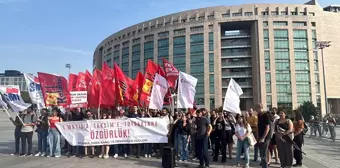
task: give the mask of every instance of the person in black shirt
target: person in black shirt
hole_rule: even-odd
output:
[[[209,138],[210,138],[210,147],[208,148],[212,149],[212,153],[214,156],[215,150],[215,139],[216,141],[215,131],[213,130]],[[210,113],[210,123],[213,123],[214,122],[217,117],[218,119],[218,117],[215,110],[212,110]]]
[[[140,116],[138,108],[137,106],[133,106],[133,108],[131,112],[130,114],[129,112],[129,118],[140,118],[141,114]],[[132,144],[134,145],[130,145],[130,149],[135,150],[136,158],[139,158],[140,152],[140,144]]]
[[[259,139],[258,143],[260,151],[261,163],[262,168],[268,168],[267,155],[267,151],[271,138],[272,133],[271,132],[271,124],[270,117],[267,113],[262,110],[263,109],[263,105],[262,104],[258,104],[256,107],[256,111],[258,112],[258,135]]]
[[[180,148],[181,149],[180,154],[180,160],[185,161],[189,160],[188,159],[188,147],[190,140],[190,135],[191,127],[188,121],[187,120],[187,116],[182,114],[181,119],[177,120],[176,124],[175,122],[175,127],[177,128],[178,132],[178,136]]]
[[[204,166],[209,167],[208,145],[208,138],[210,135],[212,128],[212,127],[209,120],[205,117],[201,115],[203,115],[200,110],[197,110],[196,127],[197,125],[196,142],[196,147],[198,158],[200,162],[199,168],[203,168]]]
[[[213,161],[218,161],[219,152],[221,149],[222,155],[222,163],[225,163],[226,161],[226,132],[225,128],[227,123],[222,112],[219,112],[218,117],[215,118],[212,125],[213,125],[215,138],[215,149],[214,154]]]
[[[47,109],[42,109],[42,113],[41,116],[38,117],[37,123],[37,127],[36,131],[38,136],[38,153],[34,156],[45,156],[47,152],[47,139],[49,127],[48,124],[48,113]]]
[[[12,121],[12,122],[15,126],[15,130],[14,134],[15,140],[15,153],[11,154],[12,155],[19,155],[19,148],[21,140],[21,133],[22,123],[19,118],[22,118],[23,114],[22,111],[19,111],[19,115],[15,117],[15,121],[12,117],[9,117],[10,121]]]

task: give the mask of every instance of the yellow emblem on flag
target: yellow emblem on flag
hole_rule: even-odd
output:
[[[46,93],[46,104],[47,106],[52,105],[58,105],[57,99],[59,96],[59,94],[57,93]]]
[[[150,94],[151,90],[152,85],[153,87],[153,82],[147,79],[146,78],[145,84],[144,84],[142,89],[144,93]]]

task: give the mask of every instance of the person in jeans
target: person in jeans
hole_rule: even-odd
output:
[[[261,163],[262,168],[268,168],[267,156],[267,152],[268,148],[271,138],[272,133],[271,126],[271,122],[270,117],[268,113],[263,111],[263,106],[262,104],[258,104],[255,108],[258,114],[258,133],[259,139],[258,143],[260,151]]]
[[[329,131],[331,136],[330,138],[331,138],[334,143],[336,136],[335,130],[336,122],[336,121],[334,117],[330,114],[327,118]]]
[[[197,115],[196,122],[197,127],[196,140],[196,146],[197,156],[201,165],[199,167],[203,168],[204,166],[209,167],[209,163],[208,146],[208,137],[209,137],[212,130],[212,127],[209,120],[205,117],[203,115],[200,109],[196,111]]]
[[[187,161],[188,159],[188,147],[190,140],[190,125],[187,120],[187,116],[186,115],[182,115],[180,120],[175,121],[175,127],[179,128],[178,129],[178,133],[180,150],[180,160],[183,161]]]
[[[293,137],[293,124],[291,120],[287,118],[286,119],[286,114],[283,110],[279,112],[280,119],[276,121],[275,122],[275,128],[274,126],[275,131],[275,135],[278,152],[278,153],[280,160],[281,167],[291,167],[293,164],[293,145],[291,141]],[[288,142],[287,138],[291,139]]]
[[[258,117],[254,112],[252,108],[251,107],[248,111],[248,115],[249,115],[247,119],[248,124],[251,126],[252,132],[256,140],[258,140]],[[258,160],[258,158],[259,148],[257,144],[255,144],[254,147],[254,162],[257,162]]]
[[[36,121],[36,117],[34,116],[32,108],[28,108],[26,114],[22,115],[23,127],[22,125],[21,132],[22,151],[20,155],[21,157],[28,156],[32,156],[31,150],[32,152],[32,139],[33,135],[34,127]],[[28,144],[27,154],[26,152],[26,144]]]
[[[293,111],[294,121],[293,123],[294,127],[294,141],[298,147],[302,150],[303,139],[304,137],[302,136],[304,136],[302,132],[303,132],[304,126],[305,125],[304,122],[301,112],[297,110],[295,110]],[[296,164],[292,165],[295,167],[302,167],[302,162],[303,156],[302,158],[302,153],[300,150],[294,149],[294,157],[296,161]]]
[[[236,117],[236,123],[235,130],[235,134],[238,140],[237,141],[237,153],[236,158],[237,162],[237,166],[240,166],[240,156],[242,152],[242,148],[243,149],[245,158],[245,168],[249,168],[249,147],[250,145],[248,141],[248,136],[249,136],[251,132],[251,128],[246,119],[244,116],[238,114]]]
[[[95,147],[93,146],[85,146],[84,149],[84,156],[87,157],[93,158],[95,155]],[[91,111],[87,110],[86,113],[85,121],[86,120],[94,120],[95,118],[93,114],[92,115]],[[91,155],[88,154],[88,150],[91,150]],[[101,157],[99,158],[103,157],[103,155],[98,157]],[[104,159],[108,158],[108,156],[103,158],[106,158]],[[105,117],[107,117],[106,115]]]
[[[60,116],[60,110],[56,108],[55,107],[52,111],[52,113],[53,113],[51,117],[48,117],[49,132],[48,136],[49,140],[49,146],[50,150],[49,152],[50,154],[46,157],[51,157],[53,156],[57,158],[61,156],[60,139],[60,134],[56,126],[56,123],[61,122],[63,122],[63,120]]]
[[[17,115],[14,121],[12,117],[9,118],[15,126],[15,130],[14,134],[15,140],[15,153],[11,154],[12,155],[19,155],[19,149],[21,136],[21,132],[22,124],[19,118],[20,117],[22,117],[22,111],[20,111],[18,117]]]
[[[151,158],[152,152],[152,144],[148,143],[144,144],[143,143],[144,157],[147,158],[147,157]],[[148,111],[146,115],[145,110],[142,109],[141,114],[141,118],[150,118],[152,117]]]
[[[120,148],[122,148],[123,149],[124,157],[127,158],[128,149],[128,145],[126,144],[120,144],[118,145],[113,145],[114,152],[115,154],[114,153],[114,158],[117,158],[118,157],[119,149]],[[123,109],[122,108],[119,112],[119,116],[115,117],[115,119],[127,119],[129,118],[125,116],[125,110]]]
[[[36,123],[37,127],[37,130],[36,130],[38,137],[38,153],[34,156],[45,156],[47,151],[47,139],[49,126],[48,125],[48,113],[47,109],[43,109],[41,113],[41,116],[39,116]]]

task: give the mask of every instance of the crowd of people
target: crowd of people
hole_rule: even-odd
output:
[[[15,126],[15,153],[12,155],[18,155],[22,157],[28,156],[32,156],[32,138],[35,131],[37,133],[38,141],[38,149],[34,156],[60,157],[63,151],[67,157],[98,157],[106,159],[110,157],[116,158],[122,156],[126,158],[130,155],[139,158],[140,156],[149,157],[161,157],[163,153],[163,147],[170,144],[125,144],[83,147],[81,146],[71,146],[66,140],[63,147],[61,147],[61,136],[56,127],[56,122],[80,121],[85,120],[106,119],[138,118],[151,117],[168,117],[172,123],[169,130],[169,142],[174,148],[174,155],[178,161],[183,162],[190,160],[199,160],[199,167],[210,167],[209,147],[212,151],[212,162],[218,162],[220,158],[220,162],[224,163],[232,159],[232,153],[234,145],[236,144],[236,160],[232,162],[237,166],[249,167],[250,153],[250,148],[254,148],[254,162],[260,161],[261,168],[266,168],[270,165],[272,156],[275,158],[275,163],[280,164],[284,168],[302,166],[302,146],[306,128],[301,112],[295,110],[290,119],[284,110],[280,110],[273,108],[269,111],[264,111],[260,103],[246,112],[237,115],[216,109],[209,112],[204,108],[186,112],[178,110],[171,116],[169,110],[165,108],[161,111],[140,109],[136,106],[126,111],[122,109],[113,111],[107,110],[102,110],[99,117],[87,109],[84,112],[79,109],[68,110],[63,115],[58,108],[52,108],[51,113],[44,108],[38,118],[30,107],[24,113],[20,113],[15,119],[9,118]],[[21,140],[21,152],[19,150]]]
[[[315,136],[316,137],[318,132],[318,134],[320,139],[322,139],[324,135],[326,137],[327,137],[329,131],[330,138],[334,143],[336,136],[335,130],[336,122],[335,117],[331,114],[326,114],[321,120],[316,116],[311,116],[311,118],[309,122],[310,131],[310,135],[309,137]]]

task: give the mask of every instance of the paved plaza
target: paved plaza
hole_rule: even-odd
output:
[[[8,119],[7,114],[0,112],[0,168],[38,168],[42,167],[57,168],[92,168],[100,166],[100,168],[110,168],[118,166],[121,168],[154,168],[161,167],[161,160],[156,158],[142,158],[138,159],[133,157],[126,159],[122,158],[114,159],[112,157],[106,160],[97,158],[89,159],[91,158],[68,158],[64,156],[60,158],[33,157],[26,157],[22,158],[15,156],[10,156],[10,153],[13,153],[14,149],[14,136],[13,138],[14,127]],[[317,139],[306,138],[303,148],[307,155],[304,159],[304,168],[340,168],[340,142],[331,142],[327,140],[323,140],[321,141]],[[213,163],[210,167],[217,168],[232,168],[235,161],[235,159],[231,160],[227,160],[227,164]],[[197,167],[197,160],[186,164],[179,163],[179,167]],[[36,133],[34,136],[34,142],[33,151],[37,150],[36,141]],[[251,162],[250,167],[260,167],[257,163]],[[280,166],[275,164],[270,167],[278,167]]]

